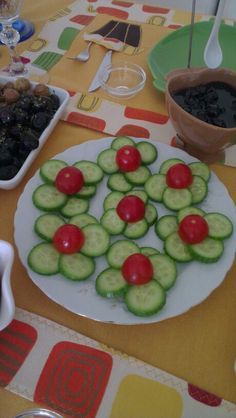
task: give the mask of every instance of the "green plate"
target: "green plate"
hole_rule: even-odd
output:
[[[148,56],[148,65],[154,79],[153,82],[154,86],[160,91],[165,92],[166,81],[165,80],[165,76],[171,71],[178,68],[186,68],[188,60],[189,38],[190,25],[181,28],[175,31],[158,42],[150,52]],[[204,50],[212,29],[213,22],[197,22],[194,26],[192,50],[191,67],[206,67],[203,56],[204,56]],[[235,51],[236,37],[236,27],[227,25],[222,23],[220,27],[219,36],[219,40],[223,53],[223,60],[221,66],[232,70],[236,70],[236,55]]]

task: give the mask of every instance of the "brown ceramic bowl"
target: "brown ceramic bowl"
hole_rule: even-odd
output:
[[[193,116],[178,105],[172,97],[173,93],[184,88],[193,87],[202,84],[206,84],[213,81],[221,81],[230,85],[236,89],[236,73],[224,68],[216,69],[198,68],[196,69],[182,69],[176,70],[168,74],[167,78],[166,103],[169,115],[177,134],[177,145],[185,150],[190,154],[204,161],[209,162],[217,161],[223,158],[225,149],[236,143],[236,128],[222,128],[207,123]]]

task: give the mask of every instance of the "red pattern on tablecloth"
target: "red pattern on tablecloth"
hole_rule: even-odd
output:
[[[34,396],[34,401],[44,404],[69,417],[91,418],[95,418],[109,379],[112,366],[112,357],[108,353],[87,346],[66,341],[55,344],[49,355],[39,379]]]
[[[9,326],[0,332],[0,386],[6,387],[14,377],[22,365],[35,343],[37,339],[37,332],[32,326],[17,320],[13,320]]]

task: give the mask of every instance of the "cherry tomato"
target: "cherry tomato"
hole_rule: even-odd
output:
[[[85,239],[84,235],[81,229],[75,225],[71,224],[68,224],[60,226],[54,235],[53,239],[53,243],[57,250],[61,253],[68,254],[72,254],[78,252],[82,247],[84,243]]]
[[[77,193],[83,187],[84,183],[84,178],[82,172],[77,168],[72,166],[70,167],[65,167],[59,171],[59,172],[56,177],[55,184],[56,184],[56,188],[61,192],[65,194],[70,195]]]
[[[124,262],[122,266],[122,274],[126,281],[130,284],[135,285],[139,285],[144,284],[148,282],[152,279],[153,275],[153,267],[150,261],[147,256],[144,255],[139,253],[135,253],[135,254],[130,255]]]
[[[131,223],[136,222],[144,218],[145,212],[145,205],[142,199],[137,196],[133,195],[128,195],[121,199],[116,208],[117,213],[122,220],[128,223]]]
[[[122,147],[117,151],[116,156],[116,162],[118,166],[121,171],[126,172],[135,171],[141,164],[141,155],[137,148],[131,145],[127,145]]]
[[[166,182],[169,187],[177,189],[181,189],[186,188],[192,184],[193,178],[191,170],[186,164],[182,163],[178,163],[170,167],[167,172],[166,177]]]
[[[202,216],[198,215],[188,215],[180,222],[178,231],[180,236],[183,241],[189,244],[194,244],[198,243],[202,241],[207,237],[209,228],[207,222]]]

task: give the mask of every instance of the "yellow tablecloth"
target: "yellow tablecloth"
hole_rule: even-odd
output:
[[[235,281],[236,273],[236,264],[233,265],[221,286],[212,293],[205,301],[188,312],[175,318],[154,324],[135,326],[118,326],[100,323],[75,315],[47,298],[33,283],[29,278],[20,262],[16,251],[12,277],[13,290],[17,306],[50,319],[56,322],[108,345],[182,378],[229,401],[236,403],[236,381],[233,365],[236,355],[236,315],[235,311],[236,289]],[[91,139],[95,139],[105,136],[96,132],[66,123],[60,122],[52,134],[22,182],[16,189],[8,191],[0,190],[0,237],[14,244],[13,235],[13,222],[18,198],[22,192],[26,183],[45,160],[69,147]],[[34,22],[36,27],[36,32],[40,31],[45,21],[57,10],[70,4],[71,0],[55,0],[35,2],[25,0],[22,16]],[[131,104],[152,110],[154,106],[160,111],[165,112],[164,98],[161,93],[154,92],[150,73],[147,69],[146,64],[142,60],[141,64],[146,67],[148,77],[146,89],[136,97],[132,99]],[[5,390],[0,389],[0,418],[8,418],[32,405],[32,403]],[[211,167],[228,189],[232,198],[236,201],[235,169],[215,164]],[[67,71],[71,71],[71,79],[75,80],[76,68],[68,61],[64,72],[61,61],[59,68],[53,70],[50,76],[50,82],[68,88],[66,77]],[[150,38],[150,47],[168,33],[170,29],[156,26],[152,28]],[[78,76],[78,85],[76,81],[74,87],[79,90],[81,81],[84,85],[93,72],[86,74],[84,69]],[[7,64],[7,57],[5,49],[1,47],[0,66]],[[100,53],[99,49],[91,60],[91,69],[95,66]],[[25,50],[32,41],[31,39],[19,45],[19,51]]]

